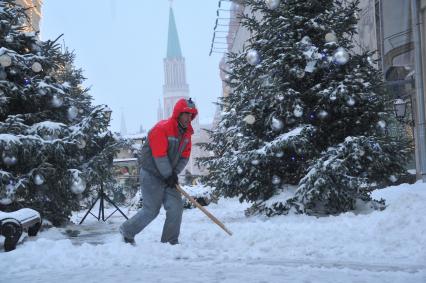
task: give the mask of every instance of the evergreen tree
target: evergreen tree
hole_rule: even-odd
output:
[[[29,22],[24,9],[11,0],[0,1],[0,155],[0,210],[12,210],[22,207],[34,208],[55,225],[63,224],[70,217],[72,209],[78,209],[79,194],[88,187],[112,180],[111,174],[112,160],[117,148],[117,141],[108,130],[110,110],[105,106],[93,106],[87,89],[80,87],[83,80],[82,71],[73,67],[74,55],[68,51],[62,52],[60,46],[54,41],[40,41],[36,32],[28,32]]]
[[[407,153],[405,141],[390,137],[386,132],[386,122],[391,114],[385,109],[386,101],[381,74],[371,60],[372,53],[355,54],[351,52],[357,23],[358,1],[330,0],[264,0],[260,1],[242,1],[253,11],[253,15],[242,15],[242,24],[252,33],[242,52],[228,54],[229,71],[225,79],[232,93],[219,101],[223,113],[217,128],[211,135],[212,143],[204,145],[204,149],[215,152],[214,156],[205,158],[202,162],[211,172],[205,181],[226,197],[239,197],[240,201],[254,202],[250,212],[264,212],[268,215],[287,213],[293,206],[298,212],[315,213],[337,213],[353,209],[357,200],[371,201],[369,193],[372,187],[388,184],[404,172]],[[276,200],[270,198],[283,191],[284,184],[299,186],[293,198]]]

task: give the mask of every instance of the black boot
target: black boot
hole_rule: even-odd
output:
[[[122,235],[123,240],[125,243],[133,245],[133,246],[137,244],[136,243],[134,239],[132,238],[128,238],[125,236],[124,235],[121,225],[119,229],[121,235]]]
[[[135,240],[133,239],[127,238],[123,236],[123,238],[124,242],[132,245],[136,245]]]

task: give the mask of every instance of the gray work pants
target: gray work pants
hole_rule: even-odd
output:
[[[142,208],[131,218],[123,223],[120,228],[123,235],[127,238],[132,239],[148,225],[151,221],[155,219],[159,212],[162,204],[163,204],[166,211],[166,219],[163,228],[161,242],[175,244],[177,244],[180,231],[183,209],[183,204],[181,196],[179,192],[176,188],[168,188],[163,180],[142,169],[140,173],[140,180],[143,200],[142,201]]]

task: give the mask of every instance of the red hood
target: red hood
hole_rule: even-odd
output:
[[[174,107],[172,117],[177,120],[178,120],[179,115],[184,112],[191,113],[192,115],[192,120],[194,120],[198,113],[197,109],[196,109],[195,105],[191,99],[181,99],[179,100],[178,100]]]

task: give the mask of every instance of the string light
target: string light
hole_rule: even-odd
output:
[[[30,26],[26,27],[25,29],[26,31],[30,31],[34,30],[35,25],[38,29],[39,27],[39,22],[42,17],[41,8],[43,1],[41,0],[21,0],[22,4],[25,8],[31,8],[26,11],[27,15],[29,18],[30,22]],[[36,20],[34,16],[35,14],[38,18]]]

